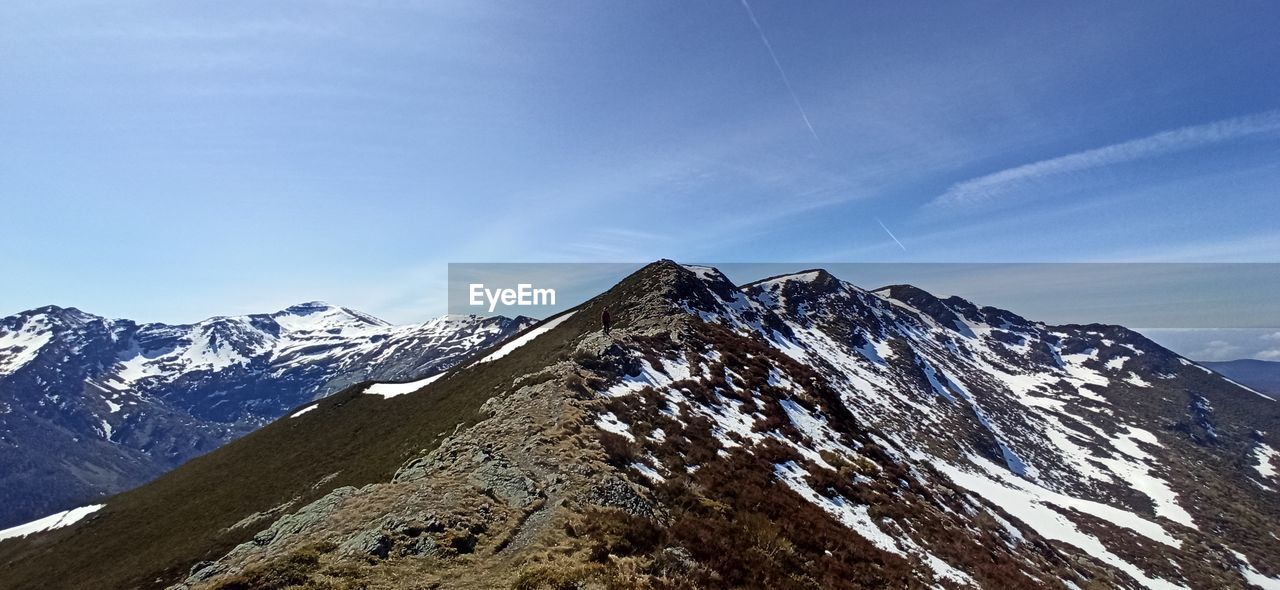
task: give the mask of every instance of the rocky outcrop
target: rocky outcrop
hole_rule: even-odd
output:
[[[291,550],[307,546],[329,548],[323,559],[327,562],[367,565],[370,559],[390,567],[409,567],[414,559],[430,559],[441,571],[466,565],[455,561],[472,554],[493,555],[514,563],[564,538],[564,524],[584,520],[589,509],[616,509],[643,518],[656,518],[657,511],[646,489],[604,461],[591,421],[599,401],[574,389],[586,374],[580,364],[566,360],[517,380],[530,383],[489,399],[481,408],[485,418],[470,428],[462,428],[444,438],[437,448],[405,463],[388,482],[356,488],[342,487],[301,509],[282,517],[216,562],[203,564],[176,588],[210,588],[285,558]],[[576,349],[580,355],[599,359],[619,354],[616,342],[593,334],[583,337]]]

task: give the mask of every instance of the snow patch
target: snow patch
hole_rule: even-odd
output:
[[[661,483],[665,481],[665,478],[656,470],[648,464],[640,462],[633,462],[630,466],[648,479],[656,483]]]
[[[1178,497],[1166,481],[1152,474],[1151,464],[1158,460],[1141,448],[1137,443],[1141,442],[1156,447],[1162,446],[1154,434],[1149,431],[1129,426],[1127,432],[1111,440],[1113,447],[1119,452],[1134,460],[1096,458],[1117,475],[1119,480],[1149,497],[1153,501],[1156,514],[1188,527],[1197,528],[1190,514],[1177,503]]]
[[[775,476],[794,491],[835,518],[844,525],[881,550],[904,557],[915,555],[933,571],[936,577],[959,584],[978,587],[978,583],[972,577],[924,549],[907,537],[894,537],[884,532],[869,515],[868,506],[851,504],[842,497],[829,498],[816,492],[806,480],[807,473],[792,460],[775,466]]]
[[[1134,372],[1130,371],[1125,379],[1125,382],[1138,387],[1152,387],[1153,385],[1149,382],[1143,379]]]
[[[389,398],[417,391],[444,376],[448,372],[444,372],[416,381],[404,383],[378,383],[372,384],[365,388],[363,392],[365,394],[381,395],[385,398]]]
[[[53,514],[31,522],[5,529],[0,531],[0,540],[25,537],[31,534],[69,526],[104,507],[104,504],[99,504],[81,507]]]
[[[713,267],[701,265],[684,264],[680,265],[687,270],[692,271],[699,279],[706,280],[719,280],[722,275],[719,270]]]
[[[291,414],[288,418],[296,418],[301,416],[309,412],[318,408],[318,404],[313,404]]]
[[[621,381],[602,392],[605,397],[616,397],[636,392],[648,387],[658,389],[669,385],[675,382],[692,378],[691,367],[687,360],[682,355],[675,360],[659,359],[661,369],[655,368],[646,360],[640,359],[640,372],[636,375],[628,375],[623,377]]]
[[[994,503],[1038,532],[1041,536],[1073,545],[1104,562],[1128,574],[1145,587],[1157,589],[1185,589],[1185,587],[1163,579],[1149,576],[1137,567],[1111,552],[1100,540],[1082,530],[1072,521],[1050,506],[1075,509],[1128,529],[1158,542],[1175,547],[1179,546],[1178,541],[1169,535],[1157,524],[1141,518],[1129,512],[1100,503],[1074,498],[1048,490],[1014,476],[982,457],[970,456],[969,460],[982,469],[981,473],[947,463],[934,462],[934,466],[950,478],[953,482]]]
[[[634,442],[635,438],[630,429],[630,425],[621,421],[613,412],[605,412],[599,416],[595,423],[596,426],[602,430],[622,436]]]
[[[898,546],[893,537],[883,532],[869,516],[868,507],[864,505],[852,505],[840,497],[829,498],[818,493],[805,481],[808,474],[793,461],[775,465],[775,475],[791,489],[813,504],[832,515],[843,524],[870,542],[879,549],[901,556],[907,555]]]
[[[44,316],[38,316],[25,323],[19,331],[0,333],[0,359],[0,375],[12,374],[36,358],[40,350],[52,340],[52,331]]]
[[[1275,479],[1277,475],[1277,469],[1276,465],[1280,463],[1280,454],[1275,449],[1264,443],[1259,443],[1252,453],[1259,463],[1254,467],[1263,478]]]
[[[1264,590],[1280,590],[1280,578],[1269,577],[1256,570],[1245,555],[1235,550],[1230,550],[1240,562],[1238,569],[1247,582]]]
[[[478,361],[479,363],[490,362],[506,356],[518,348],[532,341],[543,334],[553,329],[574,315],[577,311],[571,311],[556,318],[545,322],[537,327],[530,330],[513,340],[503,345],[497,350]]]

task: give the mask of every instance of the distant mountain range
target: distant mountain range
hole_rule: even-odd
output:
[[[1280,397],[1280,362],[1251,359],[1242,359],[1229,361],[1199,362],[1203,365],[1245,386],[1274,397]]]
[[[1280,585],[1280,402],[1251,392],[1121,325],[1052,325],[901,284],[867,291],[818,269],[736,286],[715,269],[659,260],[611,289],[436,377],[399,388],[363,385],[346,388],[131,491],[25,527],[0,542],[0,587],[18,590],[49,588],[762,588],[1239,589]],[[599,317],[606,307],[615,321],[611,335],[602,334]]]
[[[143,324],[100,317],[73,308],[43,307],[0,319],[0,474],[0,528],[128,489],[279,418],[295,406],[364,380],[410,380],[441,371],[525,328],[532,320],[449,315],[421,324],[397,326],[349,309],[312,301],[269,314],[214,318],[190,325]]]

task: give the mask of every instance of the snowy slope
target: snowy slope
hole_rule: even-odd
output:
[[[1050,326],[955,298],[944,300],[908,285],[867,291],[818,270],[773,278],[738,288],[712,268],[686,267],[703,285],[688,281],[675,291],[674,306],[704,321],[756,339],[822,376],[854,419],[905,461],[929,466],[977,497],[986,498],[1044,538],[1075,546],[1145,588],[1192,588],[1186,571],[1197,557],[1183,550],[1208,541],[1236,549],[1263,546],[1272,527],[1256,519],[1276,506],[1275,456],[1263,425],[1277,420],[1276,403],[1220,378],[1133,332],[1117,326]],[[821,451],[859,459],[857,445],[844,444],[822,415],[780,402],[799,438],[760,430],[758,391],[745,390],[741,374],[698,374],[733,354],[725,350],[665,353],[662,367],[640,358],[639,369],[602,392],[608,398],[656,390],[670,407],[711,420],[713,434],[726,449],[779,439],[811,462],[808,469],[791,461],[776,466],[776,477],[876,545],[894,553],[918,555],[941,578],[966,584],[949,566],[912,547],[919,539],[889,538],[857,506],[821,495],[804,483],[830,464]],[[613,411],[599,416],[598,428],[636,439],[632,426]],[[796,392],[803,379],[776,366],[770,369],[769,386]],[[1228,495],[1208,497],[1202,482],[1206,477],[1238,487]],[[717,385],[718,400],[710,403],[689,394],[689,384]],[[1245,505],[1239,513],[1225,515],[1222,506],[1229,501]],[[672,470],[660,464],[644,468],[660,474]],[[1251,454],[1243,461],[1234,458],[1247,448]],[[1232,566],[1254,571],[1246,560]],[[1225,471],[1209,473],[1208,464]]]

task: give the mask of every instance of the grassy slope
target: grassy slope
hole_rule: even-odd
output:
[[[225,529],[249,515],[301,497],[290,512],[339,486],[387,481],[404,462],[438,445],[441,434],[451,434],[459,423],[475,423],[482,403],[511,385],[512,377],[538,370],[556,358],[566,355],[571,337],[590,327],[590,314],[581,314],[497,361],[467,368],[418,392],[389,399],[359,393],[359,385],[322,400],[319,408],[298,419],[284,418],[214,452],[194,460],[147,485],[108,499],[103,510],[76,526],[25,539],[0,543],[0,587],[13,590],[28,588],[127,588],[163,586],[180,580],[195,562],[217,558],[271,523],[267,519],[230,532]],[[335,472],[337,476],[315,490],[314,483]]]

